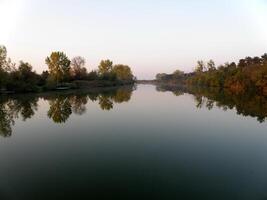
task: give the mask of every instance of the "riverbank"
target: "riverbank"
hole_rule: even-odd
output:
[[[61,84],[56,87],[49,87],[45,86],[43,87],[39,87],[38,90],[34,91],[17,92],[13,91],[5,90],[4,89],[0,90],[0,95],[25,94],[26,93],[28,94],[33,93],[31,94],[41,93],[60,92],[66,91],[85,90],[91,91],[108,90],[112,88],[114,88],[124,86],[134,85],[136,81],[116,81],[100,80],[86,81],[82,80],[79,80],[68,83],[63,83]]]

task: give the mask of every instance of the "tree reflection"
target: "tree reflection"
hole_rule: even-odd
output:
[[[50,108],[47,114],[49,118],[53,120],[56,123],[62,123],[66,122],[69,117],[72,113],[72,107],[70,103],[70,99],[67,97],[62,96],[58,96],[58,97],[51,100],[50,99],[49,105],[50,103]]]
[[[70,102],[72,107],[72,111],[76,114],[81,115],[85,113],[86,113],[86,105],[88,101],[88,97],[86,96],[80,95],[76,95],[78,96],[74,96],[70,97]]]
[[[19,118],[19,116],[21,116],[23,121],[25,121],[33,116],[37,110],[38,106],[37,101],[38,103],[38,98],[29,95],[27,96],[16,96],[12,98],[5,97],[1,97],[0,100],[0,134],[4,137],[8,137],[12,135],[12,127],[15,123],[15,119]]]
[[[184,92],[182,87],[178,86],[169,85],[165,84],[160,84],[162,85],[157,85],[156,88],[157,91],[160,92],[165,92],[169,91],[173,93],[176,96],[180,96],[184,95]]]
[[[117,90],[116,91],[112,99],[113,99],[115,103],[120,103],[127,102],[131,99],[132,91],[126,88],[121,88]]]
[[[14,125],[14,121],[13,116],[10,112],[6,103],[2,103],[1,101],[0,106],[0,135],[4,137],[10,137],[12,133],[12,125]]]
[[[128,102],[131,98],[132,92],[134,89],[134,87],[121,87],[107,90],[100,92],[96,91],[94,92],[82,91],[78,91],[74,93],[52,93],[40,95],[28,95],[4,96],[0,96],[0,135],[4,137],[8,137],[12,135],[12,127],[15,123],[15,119],[21,118],[22,121],[32,118],[38,109],[38,102],[40,98],[45,100],[49,102],[49,109],[47,113],[48,118],[52,120],[53,122],[58,124],[67,122],[72,113],[79,115],[86,114],[88,101],[93,102],[97,101],[99,105],[102,110],[109,111],[114,108],[115,104],[119,104],[124,102]]]
[[[38,98],[31,96],[21,96],[19,97],[18,97],[9,102],[9,109],[13,111],[13,115],[17,115],[16,116],[17,119],[19,114],[20,115],[22,116],[22,120],[25,121],[33,116],[34,116],[35,112],[38,108],[38,103],[37,105],[38,99]]]
[[[56,123],[65,123],[68,119],[72,113],[79,114],[77,115],[82,115],[86,113],[86,105],[88,104],[88,100],[93,101],[91,102],[97,101],[101,109],[105,111],[109,111],[113,108],[116,103],[128,102],[132,96],[133,87],[124,87],[111,90],[100,92],[96,92],[86,93],[88,92],[74,94],[70,94],[52,95],[45,97],[49,101],[50,107],[48,113],[48,117]]]
[[[201,108],[202,108],[204,104],[204,100],[202,96],[198,95],[195,96],[196,107],[200,109]]]
[[[104,95],[100,95],[99,98],[99,104],[102,110],[109,110],[113,109],[113,103],[110,97]]]
[[[209,110],[213,109],[215,106],[225,111],[229,109],[235,109],[238,115],[248,116],[257,118],[260,123],[264,122],[267,118],[267,97],[262,95],[256,94],[258,93],[248,91],[243,93],[235,93],[231,92],[227,89],[222,90],[217,88],[189,87],[178,87],[166,86],[158,85],[156,89],[158,91],[170,91],[174,93],[188,93],[194,95],[194,99],[196,103],[196,108],[201,108],[205,107]]]

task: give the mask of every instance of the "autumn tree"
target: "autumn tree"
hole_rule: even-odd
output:
[[[61,52],[52,52],[50,56],[46,58],[46,63],[48,66],[50,75],[53,77],[57,84],[60,82],[65,81],[69,78],[70,72],[70,65],[71,61],[68,58],[65,53]]]
[[[106,73],[108,73],[112,71],[113,66],[113,62],[109,60],[102,60],[99,65],[98,68],[99,74],[102,75]]]
[[[72,78],[77,79],[75,80],[80,79],[85,79],[87,74],[87,69],[84,67],[86,62],[84,58],[80,56],[76,56],[78,57],[74,57],[71,61],[71,74]]]
[[[130,67],[126,65],[118,64],[119,65],[115,65],[112,70],[116,75],[116,77],[120,80],[131,80],[133,79],[133,75]]]

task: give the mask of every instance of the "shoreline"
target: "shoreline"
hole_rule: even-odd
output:
[[[133,86],[138,83],[134,82],[121,82],[103,81],[77,81],[84,84],[77,84],[74,88],[60,89],[55,88],[51,89],[47,89],[35,92],[19,92],[9,91],[1,92],[0,90],[0,97],[3,96],[7,97],[8,96],[14,96],[29,95],[33,95],[40,96],[48,94],[58,94],[56,93],[65,94],[74,93],[78,91],[89,92],[93,92],[91,93],[98,92],[103,92],[115,89],[122,87],[129,87]]]

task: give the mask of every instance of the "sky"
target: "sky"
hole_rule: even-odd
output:
[[[158,72],[171,73],[177,69],[187,72],[192,71],[197,61],[213,59],[217,65],[232,61],[237,61],[241,58],[248,56],[259,56],[267,52],[267,0],[141,0],[129,1],[125,0],[0,0],[0,44],[7,47],[9,57],[16,62],[22,60],[31,63],[37,72],[48,70],[44,59],[53,51],[64,51],[70,59],[75,56],[83,56],[87,62],[86,66],[89,71],[97,68],[99,62],[103,59],[110,59],[116,64],[128,64],[132,69],[134,74],[140,79],[153,79]]]

